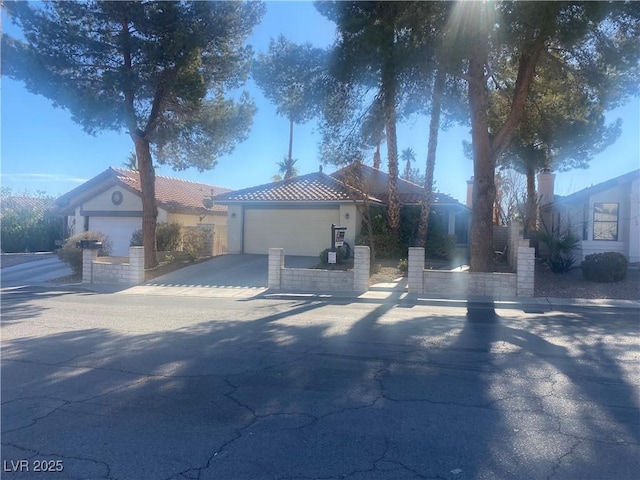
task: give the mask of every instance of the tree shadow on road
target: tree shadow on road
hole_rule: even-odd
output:
[[[180,328],[141,334],[120,332],[105,327],[25,337],[4,342],[2,370],[3,455],[42,455],[65,459],[70,473],[90,470],[93,476],[110,475],[123,478],[309,478],[350,476],[354,478],[417,478],[522,478],[587,472],[601,464],[610,465],[614,475],[626,447],[640,443],[637,428],[637,388],[621,364],[625,358],[625,343],[608,345],[610,320],[601,325],[585,316],[542,315],[500,316],[491,305],[470,305],[468,311],[450,309],[396,308],[396,299],[351,310],[326,302],[243,302],[252,306],[250,319],[218,318],[186,323]],[[637,334],[638,328],[629,320],[618,321],[621,336]],[[131,321],[144,322],[148,312],[132,308]],[[25,321],[19,310],[8,311],[7,322]],[[570,454],[571,470],[563,470],[562,458]],[[568,323],[573,343],[560,336]],[[596,334],[602,341],[590,343]]]

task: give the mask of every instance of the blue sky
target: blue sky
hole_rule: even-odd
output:
[[[84,133],[80,126],[72,122],[68,111],[52,108],[50,100],[28,93],[19,82],[3,77],[1,81],[1,183],[16,192],[41,190],[57,197],[111,166],[121,166],[133,149],[132,141],[126,134],[106,133],[93,137]],[[276,108],[267,101],[253,84],[249,83],[247,87],[259,108],[248,140],[238,146],[231,155],[219,158],[217,166],[212,170],[201,173],[194,169],[176,172],[164,165],[157,168],[157,174],[197,181],[237,189],[270,182],[277,170],[276,163],[285,156],[288,146],[288,120],[276,115]],[[558,173],[556,179],[556,193],[565,195],[640,167],[640,100],[636,99],[609,114],[610,119],[623,118],[623,133],[617,142],[593,160],[589,169]],[[334,26],[320,15],[310,2],[267,2],[267,12],[262,23],[256,27],[249,41],[257,52],[266,52],[269,40],[282,34],[291,41],[298,43],[310,42],[323,48],[334,40]],[[466,181],[472,176],[472,162],[463,155],[462,140],[470,140],[469,127],[455,127],[440,134],[435,175],[437,189],[464,202],[466,195]],[[294,153],[301,174],[317,171],[321,162],[318,155],[319,134],[315,121],[294,127]],[[427,145],[428,117],[415,117],[404,122],[398,129],[398,149],[413,148],[417,155],[417,166],[424,170]],[[4,28],[10,33],[15,30],[3,19]]]

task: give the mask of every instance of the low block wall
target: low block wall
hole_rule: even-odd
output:
[[[354,270],[332,270],[297,268],[285,268],[284,261],[285,257],[284,248],[269,248],[268,288],[275,289],[316,291],[365,292],[368,288],[370,265],[370,256],[369,247],[363,246],[356,246],[354,250]]]
[[[281,289],[294,290],[336,291],[353,291],[354,281],[354,275],[353,271],[292,268],[284,268],[281,274]]]
[[[129,284],[130,279],[129,276],[130,265],[127,258],[127,263],[121,262],[107,263],[102,260],[98,261],[94,261],[93,266],[92,283],[104,283],[125,284]],[[111,257],[98,257],[102,259],[108,259]]]
[[[514,257],[517,264],[517,273],[475,272],[466,272],[424,269],[424,249],[416,247],[409,248],[408,273],[408,289],[410,293],[435,294],[435,295],[455,297],[460,296],[484,296],[499,299],[519,296],[530,297],[534,296],[534,249],[524,245],[518,247]]]
[[[83,250],[83,283],[101,283],[118,284],[135,285],[144,281],[144,247],[130,247],[130,257],[97,257],[97,251],[87,249]]]
[[[424,289],[423,293],[442,295],[456,295],[465,296],[472,295],[492,297],[498,299],[502,298],[515,297],[517,293],[517,281],[516,274],[508,273],[463,272],[434,270],[424,270]]]

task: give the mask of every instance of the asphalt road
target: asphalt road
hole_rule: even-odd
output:
[[[2,295],[2,479],[320,479],[635,479],[640,469],[640,388],[638,311],[594,309],[569,312],[525,313],[518,309],[493,310],[480,306],[468,309],[368,303],[332,303],[296,301],[203,299],[123,295],[75,294],[18,289]],[[42,467],[63,471],[44,475],[33,470]]]

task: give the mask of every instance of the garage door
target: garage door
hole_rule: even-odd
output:
[[[89,217],[89,230],[94,231],[100,231],[106,234],[110,239],[112,243],[112,255],[117,256],[129,256],[129,249],[132,233],[142,227],[142,218],[120,217]]]
[[[286,255],[317,256],[321,251],[331,246],[331,223],[339,224],[339,209],[246,209],[244,213],[244,253],[267,254],[270,247],[284,247]]]

